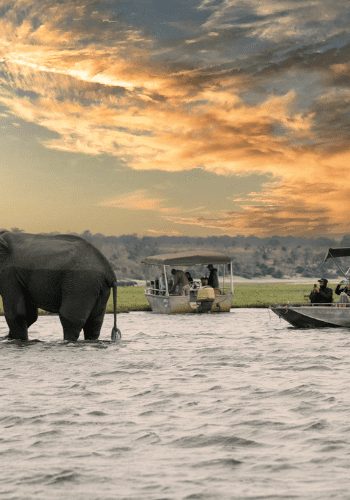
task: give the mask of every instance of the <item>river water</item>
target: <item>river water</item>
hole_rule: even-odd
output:
[[[265,309],[234,309],[229,313],[201,315],[170,316],[141,312],[118,315],[118,326],[122,332],[122,340],[116,344],[109,343],[113,316],[106,315],[100,341],[95,343],[63,343],[61,326],[56,316],[42,316],[30,329],[31,341],[25,344],[1,340],[0,434],[0,497],[9,500],[44,500],[68,498],[77,500],[278,499],[350,499],[350,331],[345,329],[296,330]],[[0,317],[0,336],[7,334],[5,319]]]

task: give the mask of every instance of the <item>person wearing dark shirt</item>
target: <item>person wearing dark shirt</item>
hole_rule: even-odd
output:
[[[345,287],[341,288],[341,285],[344,285],[343,281],[341,281],[340,284],[338,284],[335,290],[335,294],[339,295],[339,303],[346,304],[346,303],[350,303],[350,284],[346,284]]]
[[[319,286],[315,285],[309,296],[311,303],[315,303],[319,304],[324,303],[332,303],[333,299],[333,291],[332,289],[327,287],[328,281],[327,279],[323,278],[317,281],[321,284]]]
[[[178,295],[189,295],[190,291],[189,281],[188,281],[187,277],[183,271],[181,270],[172,269],[170,273],[174,276],[174,280],[172,285],[169,291],[169,294]]]
[[[219,284],[217,274],[217,269],[212,266],[214,265],[210,264],[206,267],[208,268],[210,272],[208,280],[208,286],[210,286],[213,288],[219,288]]]

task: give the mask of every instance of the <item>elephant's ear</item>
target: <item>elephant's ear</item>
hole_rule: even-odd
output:
[[[0,235],[0,273],[1,273],[5,266],[8,259],[10,255],[10,251],[8,245],[4,239]]]

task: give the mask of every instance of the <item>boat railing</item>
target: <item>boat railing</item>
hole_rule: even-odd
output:
[[[161,296],[165,296],[166,294],[166,290],[157,288],[153,286],[147,286],[145,289],[145,294],[157,295]]]
[[[286,307],[284,308],[293,307],[306,307],[304,306],[313,307],[337,307],[339,308],[350,307],[350,303],[338,303],[340,302],[334,303],[309,303],[311,302],[305,303],[299,303],[287,302],[289,303],[283,302],[285,303],[273,303],[269,304],[269,307]]]
[[[147,284],[145,288],[145,294],[155,295],[160,296],[167,296],[167,293],[165,289],[161,289],[157,288],[151,281],[151,284]],[[228,295],[231,293],[229,287],[221,287],[217,289],[214,289],[216,293],[214,294],[219,295]],[[200,282],[201,281],[195,281],[193,285],[190,288],[190,293],[195,295],[199,292],[198,291],[202,286]]]

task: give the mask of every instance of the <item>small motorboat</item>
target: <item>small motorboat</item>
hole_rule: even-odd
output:
[[[332,327],[343,327],[350,328],[350,304],[346,305],[340,304],[331,304],[327,305],[323,304],[292,304],[271,304],[269,307],[273,312],[296,328],[309,328]]]
[[[295,327],[300,328],[340,327],[350,328],[350,304],[338,303],[321,304],[309,303],[290,303],[286,304],[270,304],[269,308],[277,315]],[[330,258],[334,261],[347,281],[346,274],[335,259],[338,257],[350,257],[350,248],[330,248],[327,253],[324,262]]]
[[[232,305],[232,301],[234,293],[232,269],[232,263],[231,258],[226,255],[220,253],[206,252],[185,252],[179,253],[151,256],[144,259],[143,263],[148,267],[149,279],[145,291],[146,297],[153,312],[162,314],[208,312],[229,312]],[[169,281],[172,276],[171,271],[172,268],[186,268],[186,271],[193,266],[206,265],[213,264],[217,270],[219,284],[219,288],[214,288],[203,286],[199,279],[195,279],[190,284],[190,289],[188,295],[169,293]],[[164,281],[165,287],[160,287],[160,277],[164,272]],[[226,288],[226,278],[229,277],[230,285]]]

